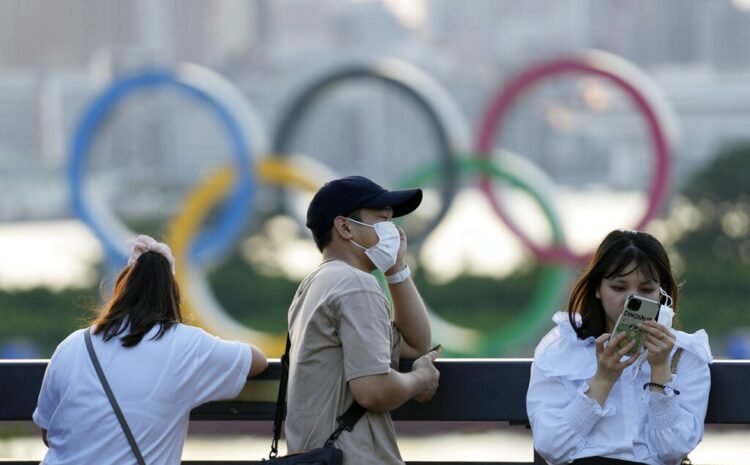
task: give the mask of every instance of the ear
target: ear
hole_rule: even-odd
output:
[[[349,224],[343,216],[339,216],[334,219],[333,228],[338,235],[347,241],[351,239],[353,235],[351,228]]]
[[[601,300],[600,292],[598,288],[595,293],[595,297],[600,300]]]

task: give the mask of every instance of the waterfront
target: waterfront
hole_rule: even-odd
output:
[[[533,460],[531,432],[525,428],[500,426],[491,428],[473,424],[463,432],[447,432],[425,435],[416,433],[419,423],[396,424],[399,430],[409,430],[400,434],[399,442],[404,459],[408,461],[424,461],[438,459],[444,461],[529,461]],[[220,436],[205,434],[189,434],[182,458],[188,460],[258,460],[268,455],[271,437],[270,432],[265,435],[256,433],[244,435],[233,433]],[[750,428],[722,427],[711,426],[707,429],[704,440],[690,456],[694,465],[746,465],[750,450]],[[0,459],[20,459],[41,460],[46,450],[39,437],[0,438]],[[285,447],[282,441],[280,450],[284,451]]]

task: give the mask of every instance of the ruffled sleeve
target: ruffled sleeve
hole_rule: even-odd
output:
[[[710,372],[708,366],[713,360],[707,334],[703,329],[693,334],[675,331],[676,340],[675,347],[684,349],[671,384],[681,394],[675,395],[668,391],[667,395],[652,391],[646,391],[645,402],[649,405],[646,429],[646,438],[650,449],[654,450],[660,459],[666,463],[677,462],[695,448],[702,438],[710,388]]]
[[[708,337],[708,336],[705,330],[702,329],[691,334],[680,331],[674,331],[676,338],[675,346],[683,348],[687,352],[692,354],[703,361],[708,364],[712,363],[713,359]]]
[[[568,319],[567,312],[557,312],[553,317],[556,327],[549,332],[540,342],[534,352],[534,363],[546,377],[559,377],[569,379],[590,379],[596,373],[596,353],[589,348],[595,344],[595,338],[591,337],[584,340],[579,339]]]
[[[597,367],[595,351],[593,350],[594,338],[579,340],[568,319],[567,313],[559,312],[552,318],[557,326],[546,335],[536,348],[527,397],[527,410],[533,433],[535,449],[548,461],[554,463],[566,462],[575,457],[576,452],[583,447],[590,432],[601,419],[616,413],[615,407],[606,403],[603,409],[596,401],[585,395],[589,388],[585,380],[593,378]]]

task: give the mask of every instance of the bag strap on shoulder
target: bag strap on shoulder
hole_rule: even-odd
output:
[[[684,350],[684,349],[680,347],[675,350],[675,352],[672,357],[670,364],[670,372],[672,375],[676,374],[679,363],[679,361]],[[685,456],[680,463],[680,465],[692,465],[692,462],[688,456]]]
[[[282,423],[285,417],[286,411],[286,398],[289,364],[290,339],[288,334],[287,334],[285,351],[280,360],[282,369],[279,383],[279,387],[274,418],[273,435],[271,450],[268,458],[272,459],[278,455],[278,444],[281,434]]]
[[[288,383],[289,363],[289,354],[291,345],[289,333],[287,333],[285,352],[281,358],[281,366],[282,370],[280,378],[274,421],[273,436],[271,450],[268,458],[272,459],[278,456],[278,442],[280,438],[282,426],[286,413],[286,398]],[[325,442],[324,447],[332,447],[334,443],[343,431],[351,431],[359,420],[367,410],[354,400],[349,407],[342,415],[337,418],[338,426]]]
[[[102,385],[117,418],[139,465],[145,465],[145,462],[124,416],[104,374],[93,346],[90,333],[90,328],[87,328],[84,333],[85,343],[89,355],[98,377]]]
[[[675,374],[676,374],[680,358],[682,354],[684,349],[680,347],[676,349],[674,354],[672,357],[670,365],[670,373],[674,375]]]

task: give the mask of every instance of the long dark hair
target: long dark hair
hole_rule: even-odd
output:
[[[112,297],[104,304],[99,315],[93,322],[94,334],[102,334],[105,341],[124,334],[120,339],[124,347],[132,347],[138,344],[154,325],[160,325],[159,331],[152,339],[159,339],[174,325],[183,321],[180,306],[180,297],[178,285],[172,273],[169,261],[161,254],[149,251],[140,255],[134,263],[124,268],[117,276]]]
[[[660,287],[672,298],[672,305],[676,314],[678,301],[678,288],[675,282],[667,253],[661,243],[651,235],[645,232],[624,230],[616,230],[609,233],[599,246],[595,254],[572,290],[569,301],[568,310],[569,319],[579,338],[584,339],[591,336],[598,337],[606,331],[604,309],[600,299],[595,297],[603,279],[609,279],[621,275],[632,263],[647,279],[659,283]],[[582,318],[579,327],[576,321],[576,313]]]

